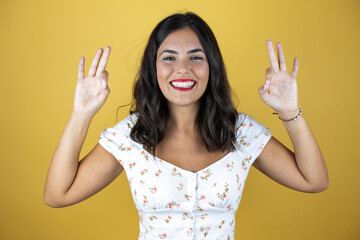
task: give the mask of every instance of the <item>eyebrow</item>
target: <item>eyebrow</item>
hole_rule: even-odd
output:
[[[161,56],[163,53],[168,52],[166,53],[178,54],[178,52],[174,50],[168,49],[166,49],[162,51],[159,56]],[[195,49],[190,50],[186,53],[188,54],[200,52],[201,52],[205,53],[204,52],[203,50],[199,48],[195,48]]]

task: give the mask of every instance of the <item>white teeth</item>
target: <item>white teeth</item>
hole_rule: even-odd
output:
[[[171,84],[175,87],[184,88],[188,88],[192,87],[195,83],[194,81],[190,81],[188,82],[171,82]]]

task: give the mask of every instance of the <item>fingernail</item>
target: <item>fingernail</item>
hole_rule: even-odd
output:
[[[266,80],[265,82],[266,84],[270,84],[270,80]]]
[[[104,78],[102,79],[101,80],[103,88],[107,88],[107,84],[105,79]]]
[[[265,90],[268,86],[268,84],[266,84],[263,86],[263,90]]]

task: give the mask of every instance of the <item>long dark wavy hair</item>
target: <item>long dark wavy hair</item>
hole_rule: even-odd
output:
[[[154,155],[156,146],[160,143],[164,136],[169,115],[167,100],[162,93],[159,87],[157,79],[156,62],[157,51],[164,39],[172,32],[189,27],[195,32],[204,50],[208,60],[209,68],[209,78],[207,87],[203,95],[200,99],[200,108],[197,116],[198,136],[200,141],[206,146],[207,150],[211,152],[219,150],[226,151],[231,151],[235,149],[235,125],[238,114],[232,102],[230,91],[231,91],[220,50],[213,32],[204,20],[194,13],[188,12],[184,14],[175,14],[168,17],[161,21],[155,28],[151,34],[144,52],[140,68],[133,89],[133,102],[130,111],[131,114],[138,113],[138,119],[136,123],[133,127],[130,135],[131,139],[145,146],[145,149],[149,151]]]

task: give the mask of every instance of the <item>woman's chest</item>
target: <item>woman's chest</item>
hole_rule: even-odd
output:
[[[144,150],[139,158],[130,163],[133,167],[125,169],[128,178],[133,198],[136,205],[139,210],[147,211],[160,210],[178,210],[184,212],[201,211],[213,208],[228,211],[232,209],[236,210],[238,205],[248,172],[248,165],[242,163],[241,159],[236,159],[237,153],[231,152],[221,159],[198,171],[194,172],[189,171],[164,160],[154,157]]]
[[[186,170],[195,173],[204,168],[211,165],[225,157],[230,151],[220,151],[210,152],[202,145],[197,141],[186,139],[187,140],[171,141],[163,141],[157,145],[155,154],[159,159],[163,159],[167,162]]]

